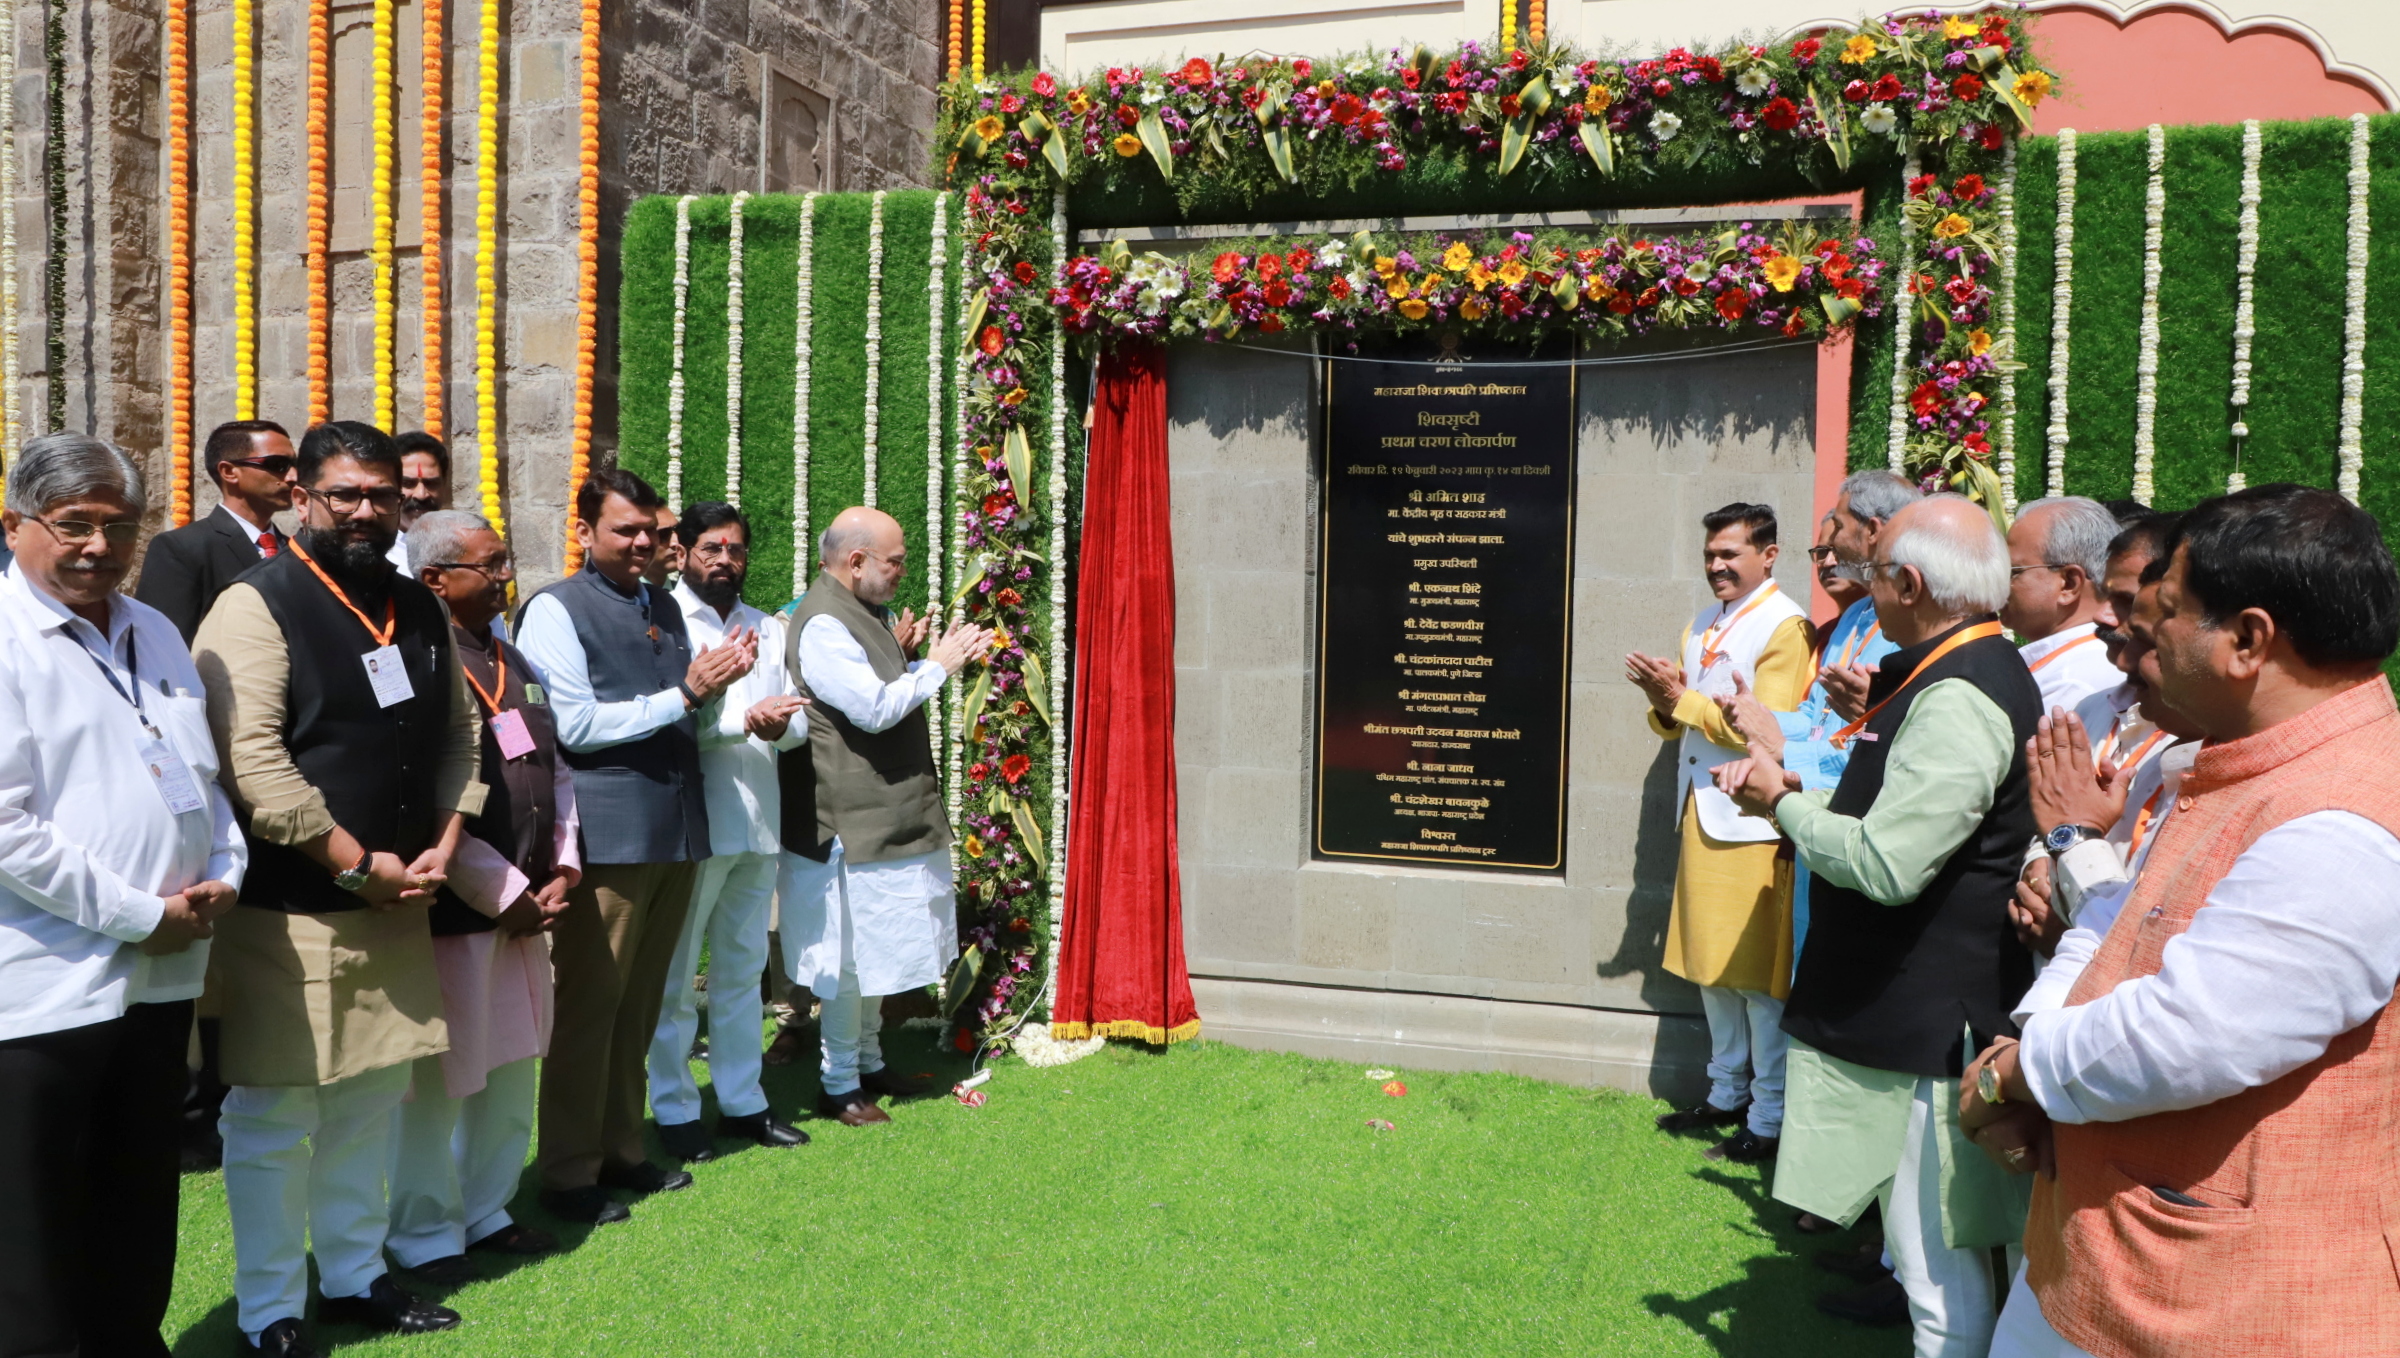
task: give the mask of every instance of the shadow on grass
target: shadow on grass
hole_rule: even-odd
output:
[[[1763,1251],[1742,1262],[1743,1276],[1689,1298],[1656,1292],[1642,1299],[1653,1314],[1680,1322],[1726,1358],[1783,1358],[1794,1354],[1901,1355],[1909,1351],[1908,1331],[1876,1331],[1826,1316],[1814,1308],[1814,1297],[1822,1291],[1838,1290],[1837,1279],[1812,1269],[1809,1256],[1818,1248],[1848,1244],[1858,1238],[1854,1232],[1814,1236],[1797,1230],[1795,1210],[1769,1197],[1768,1180],[1702,1167],[1693,1176],[1742,1201],[1750,1210],[1753,1225],[1746,1231]]]

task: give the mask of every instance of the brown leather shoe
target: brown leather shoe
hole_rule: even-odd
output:
[[[859,1127],[888,1123],[893,1119],[862,1091],[853,1091],[839,1095],[819,1095],[815,1110],[818,1117],[836,1121],[845,1126]]]

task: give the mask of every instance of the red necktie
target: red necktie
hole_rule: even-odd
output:
[[[267,531],[259,534],[258,543],[262,559],[271,559],[277,556],[279,552],[279,547],[273,532]]]

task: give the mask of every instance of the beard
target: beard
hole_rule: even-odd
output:
[[[701,601],[721,614],[729,613],[734,604],[740,600],[746,579],[746,569],[737,569],[722,577],[707,577],[687,572],[683,581]]]
[[[361,581],[378,581],[392,569],[387,556],[396,535],[380,524],[358,528],[345,527],[326,529],[303,525],[296,536],[307,552],[329,571]]]

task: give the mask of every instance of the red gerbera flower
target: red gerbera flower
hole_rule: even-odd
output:
[[[1182,81],[1188,85],[1204,87],[1214,82],[1214,71],[1205,59],[1195,57],[1186,62],[1181,72]]]
[[[1291,300],[1291,289],[1286,283],[1279,279],[1266,285],[1262,292],[1268,305],[1278,307],[1286,306]]]
[[[1913,198],[1921,196],[1936,186],[1939,178],[1932,174],[1924,174],[1908,181],[1907,190],[1909,196]]]
[[[1866,289],[1864,282],[1855,278],[1847,277],[1836,281],[1836,292],[1838,296],[1849,299],[1857,299],[1863,296]]]
[[[1227,251],[1218,255],[1213,262],[1211,273],[1215,281],[1221,284],[1232,282],[1241,272],[1245,263],[1244,257],[1237,252]]]
[[[978,347],[988,356],[997,356],[1005,345],[1005,337],[999,327],[987,324],[982,330],[978,338]]]
[[[1857,79],[1848,82],[1843,88],[1842,93],[1844,99],[1853,104],[1865,102],[1872,92],[1872,86],[1865,79]]]
[[[1140,121],[1140,113],[1134,106],[1127,104],[1120,104],[1115,111],[1115,116],[1120,125],[1126,128],[1133,128]]]
[[[1779,96],[1766,104],[1761,112],[1761,119],[1769,128],[1779,131],[1788,131],[1797,126],[1800,117],[1797,105],[1790,98]]]
[[[1035,282],[1038,277],[1038,272],[1031,262],[1020,260],[1014,267],[1013,271],[1014,275],[1019,282],[1029,284]]]
[[[1983,93],[1986,84],[1979,75],[1969,72],[1960,74],[1952,83],[1951,90],[1954,97],[1962,101],[1975,99]]]
[[[1736,289],[1720,293],[1715,300],[1715,310],[1728,322],[1740,320],[1748,309],[1751,301],[1750,295],[1744,290]]]
[[[1997,123],[1984,126],[1979,137],[1979,143],[1986,151],[1998,151],[2005,143],[2005,133]]]
[[[1004,489],[985,497],[982,503],[982,512],[988,517],[997,515],[1007,510],[1012,503],[1013,495],[1009,490]]]
[[[1938,382],[1928,380],[1914,389],[1909,399],[1912,411],[1919,416],[1929,416],[1936,412],[1944,402]]]
[[[1278,277],[1283,270],[1283,261],[1280,255],[1270,251],[1257,256],[1256,267],[1257,275],[1262,280],[1272,280]]]
[[[1877,102],[1886,102],[1900,98],[1905,91],[1897,74],[1887,73],[1877,80],[1871,90],[1871,97]]]
[[[1022,595],[1013,588],[1002,588],[993,595],[995,603],[1004,606],[1016,606],[1023,602]]]
[[[975,782],[982,782],[988,775],[990,770],[988,765],[980,761],[971,765],[968,771],[971,780]]]
[[[1296,273],[1309,269],[1314,262],[1312,254],[1305,248],[1293,250],[1286,258],[1286,262],[1291,270]]]
[[[1007,756],[1001,763],[1000,771],[1003,778],[1011,784],[1019,782],[1030,771],[1030,758],[1021,752]]]
[[[1986,184],[1982,176],[1970,173],[1961,177],[1953,187],[1952,192],[1956,198],[1970,203],[1980,199],[1986,191]]]
[[[1055,79],[1049,72],[1039,72],[1032,78],[1031,87],[1035,94],[1044,97],[1054,96],[1057,87]]]
[[[1821,40],[1812,37],[1800,40],[1793,45],[1792,54],[1795,60],[1803,64],[1813,62],[1819,54],[1822,45]]]
[[[1678,276],[1671,283],[1672,290],[1679,296],[1689,297],[1697,294],[1700,290],[1700,284],[1688,277]]]
[[[1351,295],[1352,287],[1347,277],[1336,275],[1328,285],[1327,290],[1336,300],[1346,299]]]

